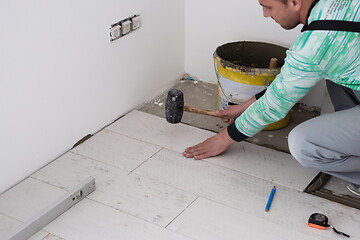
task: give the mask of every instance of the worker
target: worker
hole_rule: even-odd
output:
[[[228,121],[229,125],[225,130],[197,145],[188,148],[182,153],[186,157],[200,159],[208,158],[222,153],[232,144],[253,136],[269,124],[284,118],[290,109],[316,85],[321,80],[326,79],[327,90],[335,111],[309,120],[295,127],[290,133],[288,139],[290,153],[304,166],[315,169],[343,179],[349,182],[347,187],[351,192],[360,195],[360,32],[360,0],[258,0],[263,9],[263,17],[272,17],[283,29],[294,29],[298,24],[303,24],[302,32],[287,52],[284,65],[272,84],[266,90],[258,94],[242,104],[228,107],[224,110],[217,111],[218,116],[229,116],[234,118]]]

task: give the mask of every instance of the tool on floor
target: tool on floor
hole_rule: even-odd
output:
[[[319,213],[313,213],[310,217],[308,222],[308,226],[323,230],[327,228],[327,227],[331,227],[336,233],[344,236],[349,238],[350,237],[349,235],[344,233],[337,230],[332,226],[328,224],[328,219],[326,215]]]
[[[165,105],[165,112],[166,118],[169,123],[178,123],[181,121],[183,114],[184,111],[195,113],[212,116],[216,117],[220,117],[216,115],[215,111],[211,111],[203,109],[188,106],[184,106],[184,97],[183,92],[177,89],[173,89],[168,92],[168,94]],[[230,117],[229,117],[224,116],[219,118],[230,119]]]
[[[95,190],[95,178],[90,177],[84,181],[77,186],[70,190],[55,202],[43,210],[23,224],[19,228],[12,232],[9,236],[4,239],[8,240],[21,240],[30,238],[34,234],[40,230],[70,208],[83,199],[88,195]]]
[[[265,210],[267,213],[270,209],[270,207],[276,190],[276,187],[274,186],[271,191],[266,205]]]

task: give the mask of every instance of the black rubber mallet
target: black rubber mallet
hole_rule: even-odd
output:
[[[184,106],[184,97],[183,92],[177,89],[173,89],[168,92],[168,94],[165,105],[165,110],[166,120],[170,123],[176,124],[177,123],[181,122],[182,117],[184,111],[195,113],[212,116],[217,117],[220,117],[218,116],[216,115],[215,111],[211,111],[203,109],[186,106]],[[221,117],[219,118],[224,118],[228,119],[231,117]]]
[[[168,95],[166,101],[165,108],[165,112],[166,118],[169,123],[180,123],[183,115],[183,111],[191,112],[206,115],[217,117],[225,119],[231,119],[231,117],[227,116],[220,117],[216,115],[215,111],[211,111],[192,107],[186,106],[184,106],[184,97],[183,92],[177,89],[173,89],[168,92]],[[271,58],[270,62],[269,69],[273,69],[277,67],[278,58]]]

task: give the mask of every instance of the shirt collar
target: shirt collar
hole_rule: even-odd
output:
[[[320,0],[315,0],[310,7],[307,15],[306,22],[306,24],[302,27],[304,28],[308,26],[308,19],[310,15],[311,11],[314,7]]]

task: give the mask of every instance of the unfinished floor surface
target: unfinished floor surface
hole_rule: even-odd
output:
[[[360,239],[360,211],[343,205],[302,192],[306,185],[318,173],[302,167],[288,154],[244,142],[233,145],[225,154],[206,160],[187,159],[181,155],[184,148],[204,140],[216,133],[183,124],[169,124],[163,118],[135,110],[128,114],[9,190],[0,196],[0,240],[22,223],[88,177],[93,176],[96,180],[96,190],[33,236],[31,240],[50,239],[108,239],[157,239],[202,240],[259,239],[338,239],[342,238],[330,229],[320,230],[306,226],[311,213],[319,212],[328,215],[330,224],[350,235],[352,239]],[[269,212],[264,211],[270,191],[274,185],[277,189]]]

